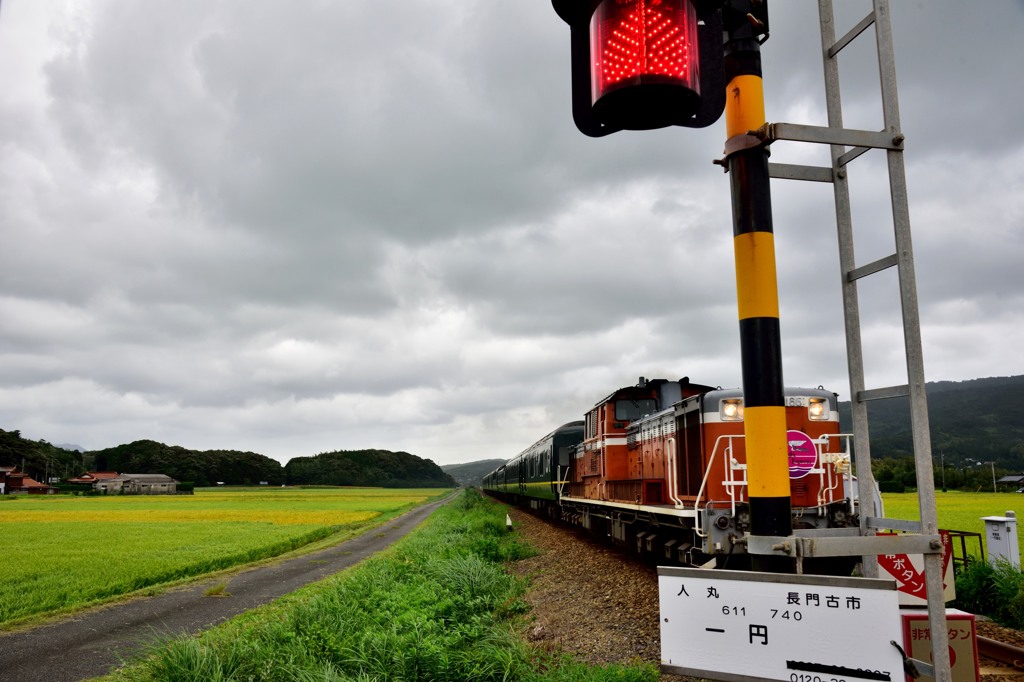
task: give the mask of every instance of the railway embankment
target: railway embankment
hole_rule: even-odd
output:
[[[624,663],[639,660],[656,666],[660,661],[660,636],[657,569],[612,548],[595,543],[581,533],[552,525],[516,508],[510,512],[516,531],[539,552],[536,556],[516,563],[513,570],[530,578],[531,586],[525,597],[531,608],[531,623],[524,635],[533,645],[564,651],[592,663]],[[1018,664],[981,657],[981,682],[1024,682],[1024,659]],[[1024,632],[1000,626],[990,620],[979,618],[977,624],[978,635],[1024,649]],[[688,678],[662,674],[659,682],[679,682]]]

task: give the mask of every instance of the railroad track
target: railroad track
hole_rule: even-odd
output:
[[[979,635],[977,639],[979,657],[986,658],[1011,667],[1015,670],[1024,673],[1024,649],[1016,646]]]
[[[560,646],[584,656],[611,662],[609,651],[628,650],[637,642],[657,642],[659,625],[656,620],[638,618],[636,614],[658,610],[656,575],[640,568],[651,567],[635,554],[596,539],[575,528],[553,523],[527,511],[513,507],[509,510],[514,523],[528,538],[549,550],[544,560],[546,567],[542,577],[535,576],[535,587],[542,585],[543,598],[535,601],[534,606],[546,631],[533,634],[535,640],[557,637],[546,630],[558,631],[557,640]],[[982,682],[1024,681],[1024,648],[1000,640],[1005,637],[1024,645],[1024,633],[1003,628],[979,617],[978,630],[992,636],[977,635]],[[615,574],[615,585],[629,584],[633,586],[647,579],[651,581],[641,597],[631,594],[628,600],[634,608],[628,612],[603,598],[608,592],[617,589],[604,584],[582,588],[569,582],[567,577],[577,575],[580,564],[593,565],[598,561],[606,561],[601,570],[588,572],[590,580]],[[617,623],[620,630],[602,634],[602,646],[594,646],[595,632],[609,621]],[[651,649],[643,659],[658,665],[658,651]],[[621,639],[627,628],[636,628],[628,642]],[[627,565],[631,573],[628,579],[621,572]],[[626,662],[630,656],[623,656],[618,662]]]

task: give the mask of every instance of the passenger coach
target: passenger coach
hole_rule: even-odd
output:
[[[564,476],[569,470],[573,450],[582,441],[583,421],[572,421],[556,429],[484,478],[484,489],[494,495],[513,502],[522,501],[534,509],[543,509],[551,513],[555,510],[559,491],[565,483]]]

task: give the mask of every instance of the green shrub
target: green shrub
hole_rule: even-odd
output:
[[[1024,572],[1005,561],[1001,561],[994,566],[986,562],[976,560],[968,563],[956,576],[956,586],[957,598],[954,605],[959,609],[986,616],[1007,627],[1024,629]]]
[[[972,560],[959,570],[955,578],[956,592],[956,607],[971,613],[989,615],[996,611],[997,603],[993,579],[994,569],[988,562],[977,560]]]

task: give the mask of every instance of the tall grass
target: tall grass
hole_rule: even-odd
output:
[[[197,638],[176,639],[154,649],[150,658],[116,675],[120,680],[211,680],[312,681],[551,682],[656,682],[658,674],[653,666],[611,666],[595,668],[531,650],[517,635],[517,621],[528,609],[522,598],[525,584],[504,571],[503,562],[523,557],[532,551],[504,529],[504,509],[471,490],[452,503],[438,510],[423,527],[388,551],[344,573]]]

